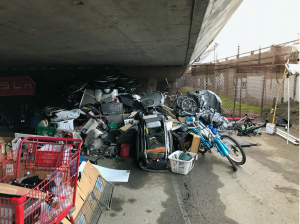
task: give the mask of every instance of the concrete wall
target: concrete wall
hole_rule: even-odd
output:
[[[295,84],[296,83],[295,85],[296,87],[295,94],[295,101],[296,99],[299,103],[299,85],[300,87],[299,80],[299,76],[295,78],[296,80]]]

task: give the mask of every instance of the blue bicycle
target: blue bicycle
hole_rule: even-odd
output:
[[[203,154],[207,152],[207,151],[211,152],[211,148],[215,147],[221,155],[226,157],[228,159],[232,166],[234,171],[238,169],[237,165],[243,165],[246,161],[246,156],[244,151],[240,145],[236,140],[229,136],[224,135],[220,136],[217,135],[219,134],[213,134],[213,133],[210,128],[204,125],[201,121],[197,121],[192,117],[191,117],[187,119],[187,122],[191,122],[193,127],[189,127],[187,128],[191,130],[198,135],[201,136],[201,141],[199,147],[199,152]]]

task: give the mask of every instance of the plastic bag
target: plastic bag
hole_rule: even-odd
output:
[[[218,113],[215,113],[212,118],[212,122],[218,122],[223,123],[219,126],[215,128],[217,128],[217,131],[223,132],[226,131],[226,130],[228,126],[228,122],[227,118],[223,116]]]
[[[196,93],[197,93],[201,96],[200,105],[201,103],[200,108],[205,107],[216,109],[218,113],[221,113],[222,102],[219,96],[214,93],[214,92],[207,90],[197,90]]]
[[[52,123],[53,122],[56,122],[65,120],[69,120],[78,118],[80,115],[81,114],[87,114],[79,109],[74,109],[70,111],[62,111],[55,114],[56,117],[55,118],[51,118]]]

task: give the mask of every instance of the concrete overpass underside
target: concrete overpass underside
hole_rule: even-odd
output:
[[[95,67],[105,64],[109,64],[117,66],[173,66],[180,69],[196,57],[210,44],[243,0],[127,0],[123,1],[113,0],[44,0],[40,1],[32,0],[0,0],[0,68],[60,68]],[[150,77],[151,73],[142,78]]]

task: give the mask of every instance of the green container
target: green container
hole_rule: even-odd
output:
[[[46,136],[52,136],[54,135],[56,130],[56,126],[50,126],[52,127],[48,126],[49,127],[41,126],[36,126],[36,133],[37,135]]]

